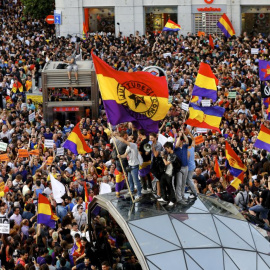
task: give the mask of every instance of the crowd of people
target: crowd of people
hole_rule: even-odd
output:
[[[259,59],[268,59],[270,39],[262,34],[250,36],[246,33],[230,39],[220,36],[213,35],[215,45],[213,49],[209,46],[207,37],[190,34],[184,36],[179,33],[146,33],[127,36],[100,34],[90,35],[85,39],[76,39],[76,48],[80,48],[83,60],[91,60],[91,50],[116,70],[131,72],[141,71],[148,66],[159,66],[165,70],[168,80],[169,94],[172,98],[172,106],[164,120],[160,124],[160,133],[168,139],[163,146],[158,140],[158,134],[135,129],[130,122],[118,125],[113,133],[109,132],[105,111],[101,102],[99,119],[82,117],[80,127],[85,141],[92,149],[91,154],[75,155],[65,148],[65,155],[56,156],[56,148],[61,147],[76,124],[69,121],[61,124],[57,118],[51,124],[45,121],[42,108],[26,98],[27,91],[31,91],[33,78],[37,87],[41,69],[48,60],[66,60],[65,50],[76,50],[71,38],[55,37],[53,28],[40,21],[25,17],[20,1],[3,0],[1,4],[0,36],[0,141],[8,144],[7,149],[1,153],[9,157],[0,163],[0,184],[4,182],[4,192],[0,192],[0,220],[10,220],[10,232],[1,236],[0,249],[1,265],[2,269],[107,269],[141,269],[132,249],[121,229],[107,212],[101,209],[88,224],[84,184],[86,183],[89,202],[98,194],[101,183],[107,183],[113,192],[126,169],[129,186],[136,203],[141,201],[144,195],[151,192],[164,207],[172,208],[176,204],[187,205],[200,194],[215,197],[233,203],[255,223],[263,222],[268,229],[270,201],[269,189],[270,175],[270,163],[267,151],[255,148],[254,144],[262,123],[269,128],[270,124],[267,118],[267,105],[261,97],[258,63]],[[201,60],[209,64],[218,80],[218,100],[211,103],[226,109],[220,125],[221,133],[209,130],[203,134],[203,143],[195,145],[195,137],[199,135],[196,128],[184,125],[188,113],[182,109],[182,102],[189,102]],[[234,194],[226,191],[233,178],[226,166],[225,139],[247,167],[243,183]],[[37,226],[37,205],[39,193],[50,199],[53,210],[59,218],[55,230],[44,225]],[[60,203],[54,200],[49,172],[66,186],[67,194]],[[18,155],[19,149],[38,150],[37,154],[24,157]],[[223,176],[217,177],[213,166],[216,158]],[[44,139],[53,139],[55,148],[45,148]],[[251,48],[259,48],[259,54],[251,54]],[[35,119],[30,122],[28,116],[35,111]],[[115,153],[114,139],[120,153]],[[236,92],[236,96],[231,99],[229,92]],[[186,190],[190,193],[189,198],[185,197]]]

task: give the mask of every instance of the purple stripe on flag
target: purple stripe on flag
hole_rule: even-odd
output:
[[[199,87],[196,85],[195,84],[192,92],[193,97],[194,96],[205,97],[212,99],[214,101],[218,100],[217,99],[217,91]]]
[[[270,152],[270,144],[265,142],[258,139],[257,139],[254,144],[254,148],[255,147],[266,150]]]
[[[124,178],[122,181],[118,183],[119,182],[116,182],[115,189],[116,192],[119,192],[124,188],[125,182]]]
[[[77,149],[77,145],[73,142],[68,140],[67,139],[63,145],[63,147],[70,150],[73,154],[78,155]]]
[[[44,214],[40,214],[40,212],[37,216],[37,224],[43,224],[52,228],[55,228],[56,227],[56,223],[55,221],[51,219],[51,216]]]
[[[218,21],[217,25],[221,30],[227,38],[230,38],[231,36],[227,30],[224,26],[225,25],[223,25],[219,22]]]
[[[260,60],[259,61],[259,76],[261,81],[263,81],[270,80],[270,73],[268,76],[268,73],[267,73],[270,68],[270,61]]]
[[[171,28],[164,27],[162,31],[171,31],[175,32],[180,31],[180,28],[173,29]]]
[[[112,100],[103,100],[103,102],[109,122],[113,125],[115,125],[126,122],[132,122],[138,130],[139,129],[143,129],[148,133],[154,132],[158,132],[158,127],[159,121],[154,121],[142,114],[135,112],[131,110],[126,106],[118,104],[116,101]]]

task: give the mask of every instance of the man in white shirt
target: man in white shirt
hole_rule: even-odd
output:
[[[141,185],[140,181],[138,177],[139,169],[140,162],[138,157],[139,155],[138,147],[136,143],[134,143],[134,138],[132,135],[128,137],[128,140],[126,140],[115,133],[115,137],[120,141],[128,145],[126,152],[122,155],[118,155],[118,158],[127,158],[128,156],[128,163],[129,167],[128,172],[128,180],[131,192],[134,193],[134,181],[137,187],[137,197],[135,201],[135,202],[139,201],[142,197],[141,189]]]

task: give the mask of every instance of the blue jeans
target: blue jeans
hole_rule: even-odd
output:
[[[129,167],[131,171],[129,172],[128,173],[128,180],[130,187],[131,192],[134,193],[134,181],[136,184],[137,188],[137,192],[138,196],[141,196],[141,184],[139,180],[138,174],[139,170],[139,165],[135,165],[137,166],[129,166]]]

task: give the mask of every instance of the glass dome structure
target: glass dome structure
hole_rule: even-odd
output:
[[[188,270],[195,270],[199,269],[214,270],[220,269],[231,270],[237,269],[244,270],[270,270],[270,244],[258,230],[252,224],[248,223],[235,206],[231,204],[212,197],[201,195],[194,201],[185,206],[179,205],[172,207],[165,207],[155,200],[152,195],[144,195],[143,200],[133,205],[130,199],[116,198],[114,193],[96,196],[90,205],[89,217],[91,218],[95,213],[98,206],[107,209],[112,216],[124,231],[143,269],[158,270],[171,270],[175,269]]]

